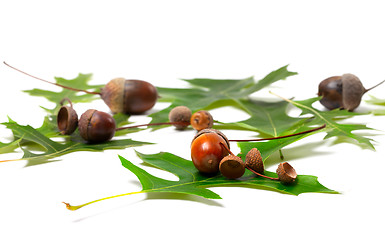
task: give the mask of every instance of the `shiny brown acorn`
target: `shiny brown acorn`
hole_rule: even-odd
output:
[[[93,109],[89,109],[80,116],[79,123],[79,132],[82,138],[86,141],[90,143],[98,143],[108,141],[114,136],[116,129],[116,124],[114,118],[110,114],[100,111]]]
[[[200,172],[210,174],[216,174],[219,170],[219,166],[220,162],[225,156],[229,155],[228,150],[222,145],[225,145],[229,150],[230,145],[225,135],[221,132],[217,130],[213,129],[203,129],[197,133],[193,140],[191,144],[191,158],[194,165]]]
[[[13,69],[36,79],[67,89],[74,91],[83,92],[88,94],[92,94],[99,95],[111,110],[114,113],[139,114],[151,109],[155,104],[158,97],[158,93],[156,87],[150,83],[142,80],[129,80],[122,78],[115,78],[110,81],[102,88],[100,92],[94,92],[81,89],[74,88],[66,86],[39,78],[18,69],[4,62],[4,64]]]

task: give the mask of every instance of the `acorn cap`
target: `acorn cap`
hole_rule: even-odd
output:
[[[78,116],[76,112],[72,107],[68,106],[62,106],[59,111],[57,117],[57,125],[59,130],[61,134],[65,135],[69,135],[73,133],[76,129],[78,125]]]
[[[123,78],[115,78],[108,82],[101,90],[101,97],[113,113],[122,113],[124,110],[123,106],[124,102],[123,97],[124,99],[124,89],[125,79]]]
[[[190,123],[190,119],[192,115],[192,113],[190,109],[188,107],[184,106],[178,106],[174,108],[169,112],[169,121],[172,122],[178,122],[187,123],[185,124],[174,124],[177,130],[182,130],[186,128]]]
[[[87,141],[89,140],[88,133],[88,127],[90,123],[92,116],[97,110],[93,109],[90,109],[88,110],[82,114],[79,120],[79,133],[83,139]]]
[[[235,179],[240,177],[244,175],[245,169],[245,165],[241,158],[234,155],[228,155],[222,159],[219,165],[219,169],[222,175],[229,179]]]
[[[289,184],[294,182],[296,180],[297,176],[297,174],[295,170],[289,163],[285,162],[279,164],[277,169],[276,172],[280,181],[285,184]]]
[[[192,141],[192,142],[198,137],[203,134],[208,133],[215,133],[217,134],[224,139],[228,148],[230,149],[230,146],[229,141],[225,135],[220,131],[215,129],[209,128],[205,129],[204,129],[198,132],[197,133],[194,137]]]
[[[264,172],[264,166],[261,154],[257,148],[252,148],[246,155],[245,159],[245,163],[248,167],[261,174],[265,173]]]
[[[360,105],[361,99],[366,90],[365,89],[362,84],[359,78],[356,76],[352,74],[343,74],[341,78],[342,84],[342,107],[348,111],[352,111]]]

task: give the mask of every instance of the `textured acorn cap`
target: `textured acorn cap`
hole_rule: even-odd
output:
[[[88,133],[88,127],[93,114],[94,114],[95,111],[98,111],[94,109],[90,109],[88,110],[82,114],[79,120],[79,133],[83,139],[87,141],[89,140]]]
[[[76,129],[78,125],[78,116],[76,112],[72,107],[68,106],[62,106],[59,111],[57,117],[57,125],[59,130],[61,134],[65,135],[69,135],[73,133]]]
[[[190,123],[190,119],[192,115],[192,113],[190,109],[188,107],[184,106],[178,106],[174,108],[169,112],[169,121],[172,122],[182,122],[187,124],[175,124],[173,125],[177,128],[175,129],[181,130],[185,129]]]
[[[229,179],[235,179],[240,177],[244,175],[245,169],[245,165],[241,158],[237,156],[232,155],[228,155],[222,159],[219,165],[219,169],[222,175]]]
[[[343,74],[341,78],[342,84],[342,107],[347,110],[352,111],[360,105],[361,99],[366,90],[365,89],[362,84],[359,78],[356,76],[352,74]]]
[[[224,139],[226,143],[228,148],[230,149],[230,145],[228,140],[226,136],[220,131],[215,129],[209,128],[208,129],[204,129],[198,132],[197,133],[194,137],[192,141],[192,142],[198,137],[203,134],[208,133],[215,133],[217,134]]]
[[[125,79],[123,78],[115,78],[108,82],[101,90],[101,97],[105,103],[106,103],[113,113],[120,113],[124,111],[124,91]]]
[[[280,181],[285,184],[289,184],[294,182],[296,180],[297,176],[297,174],[295,170],[289,163],[285,162],[279,164],[277,169],[276,172]]]
[[[264,166],[262,157],[258,149],[256,148],[252,148],[246,155],[245,159],[245,163],[248,167],[261,174],[265,173],[264,172]]]

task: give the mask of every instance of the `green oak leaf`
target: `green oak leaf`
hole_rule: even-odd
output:
[[[381,99],[374,96],[370,96],[370,98],[371,99],[367,100],[364,101],[370,104],[376,105],[385,106],[385,99]]]
[[[16,140],[15,140],[9,143],[4,143],[0,142],[0,154],[13,152],[14,150],[18,148],[20,143],[22,139],[18,139]]]
[[[269,102],[257,100],[249,99],[245,100],[243,99],[238,101],[244,110],[245,109],[250,115],[249,118],[243,121],[233,123],[229,123],[217,122],[221,124],[215,126],[213,127],[220,129],[232,129],[247,130],[257,132],[264,134],[268,136],[276,137],[288,132],[292,128],[304,121],[308,118],[298,117],[291,117],[287,115],[287,108],[289,103],[285,101],[273,102]]]
[[[369,97],[372,99],[366,100],[367,103],[380,106],[385,106],[385,99],[382,99],[372,96]],[[379,108],[381,109],[376,109],[372,110],[372,114],[375,115],[385,115],[385,109],[383,108]]]
[[[280,139],[276,139],[267,141],[251,142],[237,142],[237,144],[240,148],[241,152],[237,155],[243,159],[245,159],[246,155],[252,148],[256,148],[260,151],[262,158],[264,162],[275,152],[280,150],[288,145],[293,143],[313,134],[326,131],[325,129],[303,134],[289,137]],[[309,121],[304,121],[296,127],[296,131],[293,134],[313,129],[308,126],[312,119],[306,119]]]
[[[99,97],[99,95],[84,93],[63,88],[58,92],[39,89],[26,90],[23,91],[33,96],[43,97],[52,102],[57,104],[56,108],[51,111],[59,110],[60,105],[60,101],[65,98],[69,99],[74,103],[85,102],[89,102]],[[73,88],[85,90],[90,91],[99,91],[104,85],[89,85],[89,82],[92,78],[92,74],[78,74],[77,78],[71,79],[66,79],[58,77],[55,77],[56,83]]]
[[[151,143],[135,141],[130,139],[111,140],[107,142],[95,144],[89,144],[82,141],[79,136],[75,135],[69,140],[64,141],[64,143],[54,141],[47,137],[36,129],[28,125],[26,126],[20,125],[11,120],[10,121],[2,124],[12,131],[16,140],[21,139],[20,147],[24,154],[21,159],[5,160],[0,161],[3,162],[23,160],[27,160],[28,162],[26,166],[29,166],[51,162],[47,160],[55,159],[66,154],[78,151],[103,151],[109,149],[123,149],[135,146],[139,146]],[[43,153],[34,153],[29,150],[29,147],[40,150]]]
[[[345,137],[349,138],[354,139],[360,144],[364,146],[368,147],[373,150],[375,149],[372,143],[371,144],[372,139],[353,133],[353,131],[360,130],[374,130],[362,124],[343,124],[337,123],[337,120],[351,117],[360,115],[364,115],[360,113],[350,112],[351,111],[337,109],[328,111],[321,111],[311,106],[320,99],[320,97],[316,97],[300,101],[295,101],[288,99],[283,99],[292,104],[301,110],[303,115],[307,114],[311,114],[315,118],[312,124],[326,124],[327,126],[325,139],[333,137]],[[276,96],[283,98],[277,95]]]
[[[182,105],[189,107],[193,112],[199,110],[209,108],[223,102],[230,105],[238,105],[242,110],[242,104],[240,103],[240,99],[245,99],[251,94],[258,91],[267,86],[275,82],[297,74],[297,73],[288,71],[286,65],[272,72],[259,81],[255,81],[253,77],[238,80],[224,79],[204,79],[200,78],[187,80],[183,80],[195,87],[192,88],[181,89],[175,88],[162,88],[158,87],[159,94],[161,97],[158,101],[171,102],[169,107],[149,116],[152,117],[152,123],[159,122],[167,122],[169,113],[172,108]]]
[[[178,193],[195,195],[209,199],[222,199],[219,195],[207,188],[215,187],[234,186],[252,187],[272,190],[287,194],[298,195],[302,193],[312,192],[327,193],[338,193],[335,191],[327,188],[318,182],[317,177],[304,175],[299,175],[296,184],[288,185],[283,184],[278,181],[257,177],[248,170],[244,176],[236,180],[229,180],[219,174],[212,176],[207,176],[200,173],[195,167],[192,162],[167,152],[163,152],[156,154],[144,154],[137,152],[137,155],[142,159],[144,163],[171,173],[180,179],[176,181],[173,181],[160,178],[150,174],[143,169],[135,165],[128,160],[119,155],[119,157],[123,166],[129,170],[137,176],[142,186],[142,190],[113,196],[100,199],[76,206],[72,206],[66,203],[68,209],[72,210],[76,210],[87,205],[97,202],[117,197],[141,193],[161,192],[174,193]],[[276,177],[276,173],[266,172],[266,175]]]

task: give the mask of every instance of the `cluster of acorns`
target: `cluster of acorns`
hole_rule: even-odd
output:
[[[206,111],[199,111],[193,114],[190,109],[184,106],[177,106],[169,112],[169,123],[160,123],[156,125],[173,124],[177,129],[182,130],[190,125],[198,131],[191,144],[191,158],[196,168],[202,173],[213,174],[220,171],[222,175],[230,179],[240,178],[244,173],[246,168],[258,175],[286,183],[293,183],[297,176],[296,172],[287,162],[279,164],[277,171],[278,178],[272,178],[263,175],[264,169],[262,159],[258,149],[252,149],[246,156],[245,162],[240,158],[231,153],[229,142],[224,134],[217,130],[212,129],[213,121],[211,114]],[[4,64],[22,73],[42,81],[71,90],[83,92],[90,94],[98,94],[111,110],[114,113],[136,114],[145,112],[154,106],[158,97],[157,89],[150,83],[140,80],[128,80],[121,78],[113,79],[98,92],[90,92],[85,90],[72,88],[38,78],[11,66],[4,62]],[[79,119],[69,99],[64,99],[69,102],[71,106],[62,106],[57,117],[58,128],[61,133],[67,135],[72,134],[78,126],[81,137],[89,143],[96,143],[110,140],[117,130],[115,121],[110,114],[92,109],[86,111]],[[350,74],[344,75],[331,77],[324,80],[319,84],[318,95],[323,97],[319,102],[329,110],[338,108],[353,111],[360,103],[362,97],[365,93],[383,83],[384,81],[366,90],[357,76]]]
[[[274,178],[263,175],[264,173],[264,166],[261,154],[257,148],[251,149],[246,156],[245,162],[239,157],[234,155],[230,150],[229,140],[227,138],[221,131],[211,128],[213,125],[213,119],[211,114],[206,111],[199,111],[193,114],[190,109],[184,106],[179,106],[172,109],[169,114],[169,118],[170,122],[178,122],[181,124],[174,124],[175,127],[180,130],[184,129],[190,124],[198,131],[191,144],[191,158],[194,165],[202,174],[215,174],[219,172],[228,179],[237,179],[245,174],[245,167],[260,177],[264,177],[273,180],[278,180],[285,184],[289,184],[295,182],[297,175],[295,169],[287,162],[279,164],[277,171],[278,178]]]
[[[278,180],[285,184],[289,184],[295,182],[297,175],[295,170],[288,162],[280,163],[277,169],[278,178],[274,178],[263,175],[264,173],[264,166],[261,154],[258,149],[254,148],[249,151],[246,156],[245,162],[239,157],[234,155],[230,150],[230,146],[229,141],[223,133],[215,129],[207,128],[209,129],[204,129],[198,132],[191,143],[191,158],[194,165],[201,173],[208,174],[216,174],[219,172],[225,177],[229,179],[236,179],[243,176],[246,168],[259,176],[273,180]]]

